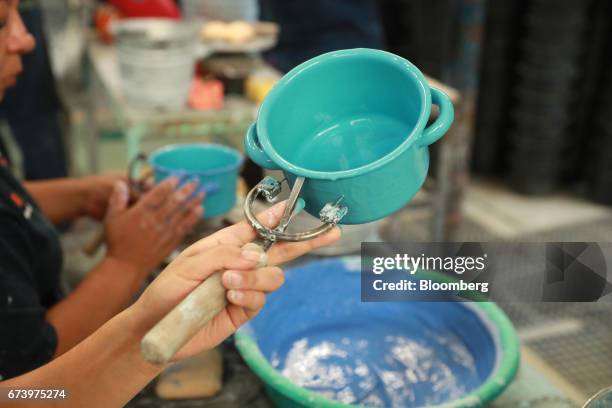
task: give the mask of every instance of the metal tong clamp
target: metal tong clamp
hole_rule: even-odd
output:
[[[297,177],[292,187],[288,201],[282,217],[278,226],[273,229],[264,226],[257,220],[252,211],[253,202],[261,195],[269,202],[274,202],[282,190],[282,183],[273,178],[268,176],[256,185],[248,194],[245,200],[244,207],[244,213],[247,221],[256,231],[263,241],[262,246],[265,251],[273,244],[278,241],[298,242],[313,239],[331,230],[342,218],[348,211],[347,207],[341,205],[342,196],[333,203],[326,203],[319,213],[319,218],[322,223],[319,227],[303,232],[291,233],[286,233],[285,231],[293,216],[298,200],[300,192],[305,182],[305,177]]]
[[[143,338],[141,342],[141,350],[146,361],[157,364],[168,362],[177,351],[182,347],[202,328],[227,306],[226,291],[222,281],[223,271],[217,271],[202,282],[184,299],[154,326]],[[252,214],[251,207],[254,201],[259,195],[263,195],[268,201],[274,201],[281,190],[281,183],[270,177],[265,177],[247,196],[244,208],[245,215],[248,221],[256,230],[263,241],[259,246],[255,243],[247,243],[243,248],[250,247],[250,250],[266,251],[276,240],[293,241],[301,241],[314,238],[332,229],[347,212],[347,208],[340,205],[340,200],[332,204],[326,204],[320,213],[320,218],[323,224],[317,228],[309,231],[291,234],[285,232],[295,210],[300,192],[305,182],[304,178],[296,178],[288,202],[279,225],[273,229],[264,227]]]

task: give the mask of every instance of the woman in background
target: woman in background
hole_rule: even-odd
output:
[[[7,157],[0,152],[0,379],[11,378],[40,366],[69,350],[126,307],[151,271],[171,252],[202,215],[201,195],[193,196],[196,185],[192,183],[177,189],[177,180],[169,180],[146,192],[135,205],[128,207],[130,199],[127,184],[118,176],[94,176],[77,179],[61,179],[21,183],[11,174]],[[107,252],[104,258],[72,293],[64,297],[60,289],[60,275],[62,268],[62,254],[58,236],[52,224],[65,223],[81,216],[89,216],[105,220]],[[36,44],[24,26],[18,11],[18,0],[0,0],[0,95],[16,82],[22,68],[21,55],[32,50]]]
[[[61,101],[54,81],[43,23],[43,15],[39,1],[30,0],[20,2],[20,13],[26,27],[36,41],[35,49],[23,57],[23,71],[17,84],[8,91],[5,98],[0,103],[0,113],[6,120],[15,141],[19,147],[23,158],[23,172],[25,180],[34,180],[67,177],[67,163],[60,119],[62,111]]]

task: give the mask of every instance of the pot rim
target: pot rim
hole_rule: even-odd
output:
[[[430,88],[422,72],[406,59],[385,51],[365,48],[357,48],[330,52],[315,57],[297,66],[279,80],[266,97],[259,110],[256,121],[256,128],[259,141],[263,147],[264,152],[269,156],[271,160],[283,170],[302,177],[318,179],[329,179],[334,180],[361,175],[381,167],[396,158],[415,143],[424,130],[431,112],[431,93]],[[333,63],[339,58],[377,61],[385,63],[406,74],[406,77],[415,82],[421,101],[421,106],[416,125],[402,143],[389,153],[379,159],[353,169],[334,171],[317,171],[294,165],[282,157],[270,143],[267,130],[268,118],[271,107],[280,96],[285,84],[289,83],[305,71],[319,68],[325,64]]]
[[[227,173],[235,170],[241,166],[244,160],[243,155],[237,150],[223,145],[212,143],[190,143],[182,144],[177,144],[167,145],[156,150],[150,154],[147,161],[152,168],[157,171],[173,174],[185,174],[201,176],[212,176]],[[222,167],[207,170],[195,171],[189,171],[173,169],[155,163],[155,161],[160,155],[180,149],[184,149],[187,148],[197,148],[200,150],[219,151],[233,156],[236,162]]]

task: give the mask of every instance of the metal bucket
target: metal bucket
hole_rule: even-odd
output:
[[[117,51],[124,95],[129,104],[146,109],[160,109],[174,111],[184,108],[187,101],[192,79],[198,44],[198,28],[196,24],[164,19],[127,19],[114,24],[113,28],[117,41]]]

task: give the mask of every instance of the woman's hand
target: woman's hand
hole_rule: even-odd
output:
[[[87,176],[79,179],[83,190],[83,205],[82,212],[83,214],[99,220],[103,219],[107,211],[110,197],[111,197],[115,183],[119,181],[126,181],[127,179],[125,175],[109,173],[110,174]]]
[[[136,268],[144,273],[148,273],[170,254],[201,217],[203,213],[202,205],[203,193],[194,194],[197,187],[197,182],[190,182],[177,189],[178,179],[172,178],[164,181],[142,195],[136,204],[128,208],[129,198],[129,191],[125,182],[119,181],[115,183],[109,202],[105,223],[105,227],[107,243],[107,257],[126,265]]]
[[[267,253],[268,267],[256,268],[263,254],[252,251],[242,251],[241,247],[256,238],[256,233],[245,221],[222,230],[197,242],[182,252],[149,286],[138,300],[130,309],[134,319],[142,323],[142,336],[146,332],[210,275],[219,270],[225,270],[222,280],[227,291],[228,306],[197,334],[175,355],[175,359],[184,358],[215,346],[234,332],[242,325],[257,314],[264,305],[266,294],[279,288],[284,280],[282,271],[274,265],[291,260],[314,249],[335,242],[340,236],[340,230],[336,228],[314,240],[296,243],[283,242],[274,245]],[[281,203],[258,215],[259,222],[271,228],[279,223],[286,203]]]
[[[112,193],[114,184],[118,181],[124,181],[126,177],[119,174],[108,174],[104,175],[88,176],[80,178],[64,178],[48,180],[29,181],[24,184],[43,212],[53,223],[58,224],[72,221],[79,217],[88,216],[98,219],[102,219],[106,213],[110,197]]]

